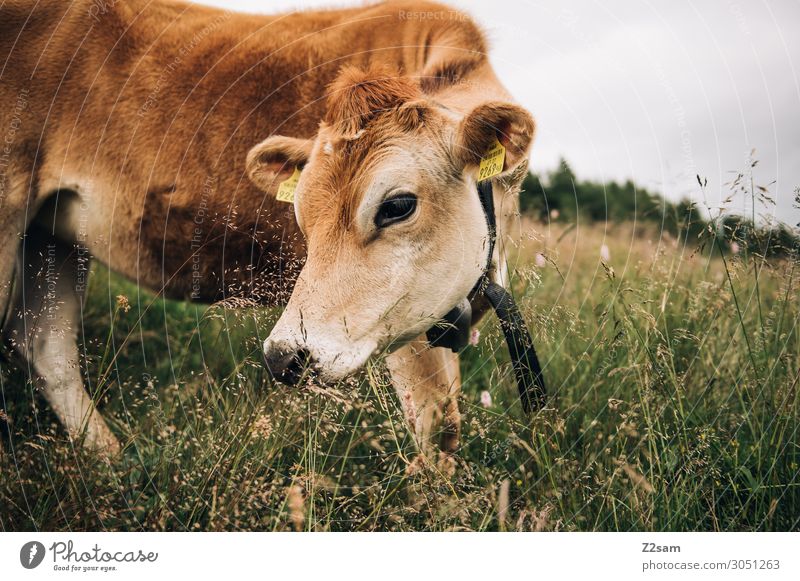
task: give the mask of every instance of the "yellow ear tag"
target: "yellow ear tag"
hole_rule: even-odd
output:
[[[299,168],[295,167],[293,174],[286,180],[280,183],[276,196],[276,200],[289,203],[294,203],[294,198],[295,192],[301,173]]]
[[[480,161],[478,181],[482,181],[490,178],[502,172],[504,165],[506,149],[496,138],[495,141]]]

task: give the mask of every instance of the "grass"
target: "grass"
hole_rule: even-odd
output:
[[[798,256],[768,262],[752,255],[724,255],[711,243],[699,251],[650,228],[631,225],[552,226],[525,222],[514,288],[531,327],[553,398],[551,407],[528,419],[522,415],[500,331],[493,316],[482,322],[482,341],[462,356],[464,433],[457,472],[451,480],[431,470],[408,475],[405,468],[416,452],[380,363],[371,364],[359,379],[329,390],[290,389],[270,382],[260,367],[259,344],[279,313],[161,301],[99,267],[95,268],[83,328],[88,384],[126,448],[123,459],[111,465],[74,448],[22,373],[3,363],[2,384],[11,435],[0,472],[0,529],[5,530],[604,530],[798,530],[800,521],[800,437],[798,293],[800,274]],[[482,391],[491,393],[491,407],[480,405]]]

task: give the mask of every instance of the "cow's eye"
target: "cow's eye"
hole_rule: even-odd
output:
[[[414,194],[408,193],[401,193],[388,198],[381,203],[375,218],[375,223],[378,228],[383,228],[407,219],[413,214],[417,206],[417,198]]]

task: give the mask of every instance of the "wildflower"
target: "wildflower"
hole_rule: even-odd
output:
[[[542,268],[546,266],[547,262],[545,256],[541,253],[537,253],[535,256],[535,263],[537,267]]]
[[[603,244],[600,249],[600,255],[601,259],[605,262],[609,262],[610,260],[610,251],[608,246],[604,244]]]
[[[127,313],[130,309],[130,305],[128,299],[125,295],[117,295],[116,300],[117,308],[122,311]]]
[[[550,216],[552,220],[555,220],[559,218],[560,214],[559,210],[557,209],[552,209],[550,212]]]
[[[409,390],[404,393],[402,403],[408,423],[412,426],[416,424],[416,407],[413,398],[412,392]]]
[[[627,463],[622,463],[621,467],[632,483],[643,490],[648,493],[654,493],[654,488],[646,478],[646,477],[636,470],[634,467]]]
[[[769,508],[767,514],[767,518],[770,519],[772,518],[777,508],[779,500],[775,498],[772,498],[770,502]]]
[[[298,485],[293,485],[288,488],[287,493],[287,504],[291,521],[295,531],[302,531],[305,517],[304,512],[304,498],[302,488]]]
[[[490,408],[492,405],[492,400],[491,395],[489,391],[483,390],[480,395],[480,402],[483,408]]]
[[[469,343],[471,346],[477,346],[479,342],[480,338],[480,331],[477,329],[473,329],[471,332],[470,336]]]
[[[270,435],[272,431],[272,425],[268,417],[262,415],[257,418],[252,427],[252,431],[253,435],[259,438],[263,439],[267,439]]]
[[[739,254],[741,250],[740,245],[736,242],[734,241],[730,243],[730,250],[732,254]]]
[[[499,526],[500,530],[505,530],[505,524],[507,513],[508,513],[509,503],[510,481],[506,479],[501,482],[499,493],[497,508]]]
[[[544,530],[550,526],[549,517],[552,507],[548,506],[537,513],[536,512],[532,512],[533,531],[540,532]]]

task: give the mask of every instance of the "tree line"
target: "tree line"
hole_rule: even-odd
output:
[[[523,182],[520,203],[522,213],[538,220],[569,223],[582,222],[618,222],[633,221],[651,223],[680,240],[692,243],[702,243],[714,238],[720,249],[726,252],[746,252],[768,257],[796,255],[800,252],[800,224],[793,227],[781,223],[764,224],[734,213],[724,212],[712,219],[688,198],[673,202],[629,180],[622,182],[602,182],[578,179],[569,164],[563,158],[555,169],[543,175],[529,173]],[[733,189],[747,194],[742,174],[730,184]],[[769,201],[765,188],[754,186],[757,192],[749,192],[760,199]],[[698,176],[699,186],[705,186]]]

